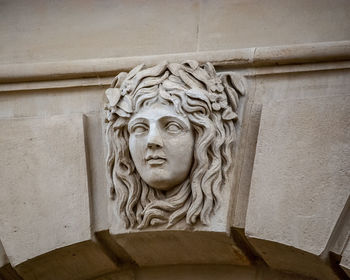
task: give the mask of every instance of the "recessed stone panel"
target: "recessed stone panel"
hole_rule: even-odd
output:
[[[89,197],[85,150],[83,119],[83,115],[72,115],[70,116],[58,116],[47,118],[34,118],[4,119],[0,120],[0,149],[1,153],[0,162],[0,194],[0,237],[11,264],[15,266],[27,260],[55,249],[91,239],[90,226]]]
[[[271,103],[263,109],[253,172],[246,223],[246,233],[250,238],[270,241],[282,244],[290,247],[289,255],[293,255],[292,247],[299,249],[309,254],[316,256],[321,255],[326,248],[332,233],[349,196],[350,192],[349,178],[350,180],[350,96],[330,96],[325,98],[302,99]],[[272,267],[282,267],[281,258],[276,254],[269,255],[263,242],[252,242]],[[302,267],[295,266],[289,269],[298,269]],[[283,268],[288,270],[288,263]]]

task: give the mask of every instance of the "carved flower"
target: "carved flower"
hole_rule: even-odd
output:
[[[209,83],[210,83],[210,90],[213,92],[222,92],[224,89],[224,87],[223,87],[221,79],[218,77],[214,77],[216,78],[212,78]]]
[[[124,96],[128,94],[130,91],[131,93],[131,85],[129,84],[127,85],[121,89],[121,95]]]
[[[224,109],[228,106],[226,96],[223,94],[211,94],[209,97],[210,100],[212,105],[212,109],[216,111],[219,111],[220,109]]]

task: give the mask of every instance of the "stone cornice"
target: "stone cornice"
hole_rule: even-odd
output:
[[[152,65],[164,60],[177,62],[194,59],[200,62],[211,61],[215,66],[239,68],[246,67],[271,66],[280,65],[293,65],[298,64],[343,61],[350,60],[350,41],[341,41],[337,42],[315,43],[309,44],[267,47],[261,47],[231,50],[171,54],[150,56],[125,57],[66,61],[39,63],[11,64],[4,64],[0,65],[0,84],[6,84],[16,82],[46,81],[88,78],[94,80],[93,85],[104,84],[100,77],[110,77],[122,71],[128,71],[137,64],[144,63],[147,65]],[[79,86],[85,86],[78,82]]]

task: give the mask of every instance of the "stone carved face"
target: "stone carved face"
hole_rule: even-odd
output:
[[[149,186],[159,190],[169,190],[183,182],[188,176],[192,165],[194,138],[191,125],[187,117],[176,113],[173,106],[155,103],[151,105],[143,107],[135,114],[131,118],[128,125],[128,130],[130,135],[129,142],[130,153],[137,170],[141,177]]]
[[[188,61],[182,64],[165,62],[150,68],[139,65],[128,73],[121,72],[114,80],[106,93],[108,100],[106,108],[106,136],[108,151],[106,162],[107,166],[107,176],[117,212],[125,223],[126,228],[135,227],[142,229],[150,226],[163,225],[170,227],[183,220],[188,224],[195,224],[199,221],[207,225],[214,210],[220,207],[221,191],[226,185],[227,174],[233,160],[236,137],[235,126],[237,107],[239,103],[239,97],[244,91],[242,80],[234,74],[227,74],[219,77],[210,63],[200,65],[194,61]]]

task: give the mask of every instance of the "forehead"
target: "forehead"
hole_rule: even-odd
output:
[[[171,118],[177,118],[183,121],[187,124],[189,124],[189,121],[187,117],[183,115],[181,115],[177,113],[172,105],[168,105],[160,103],[159,104],[158,102],[148,106],[144,106],[136,113],[134,113],[130,120],[130,122],[131,122],[138,119],[145,119],[151,121],[156,121],[160,119],[168,117]]]

